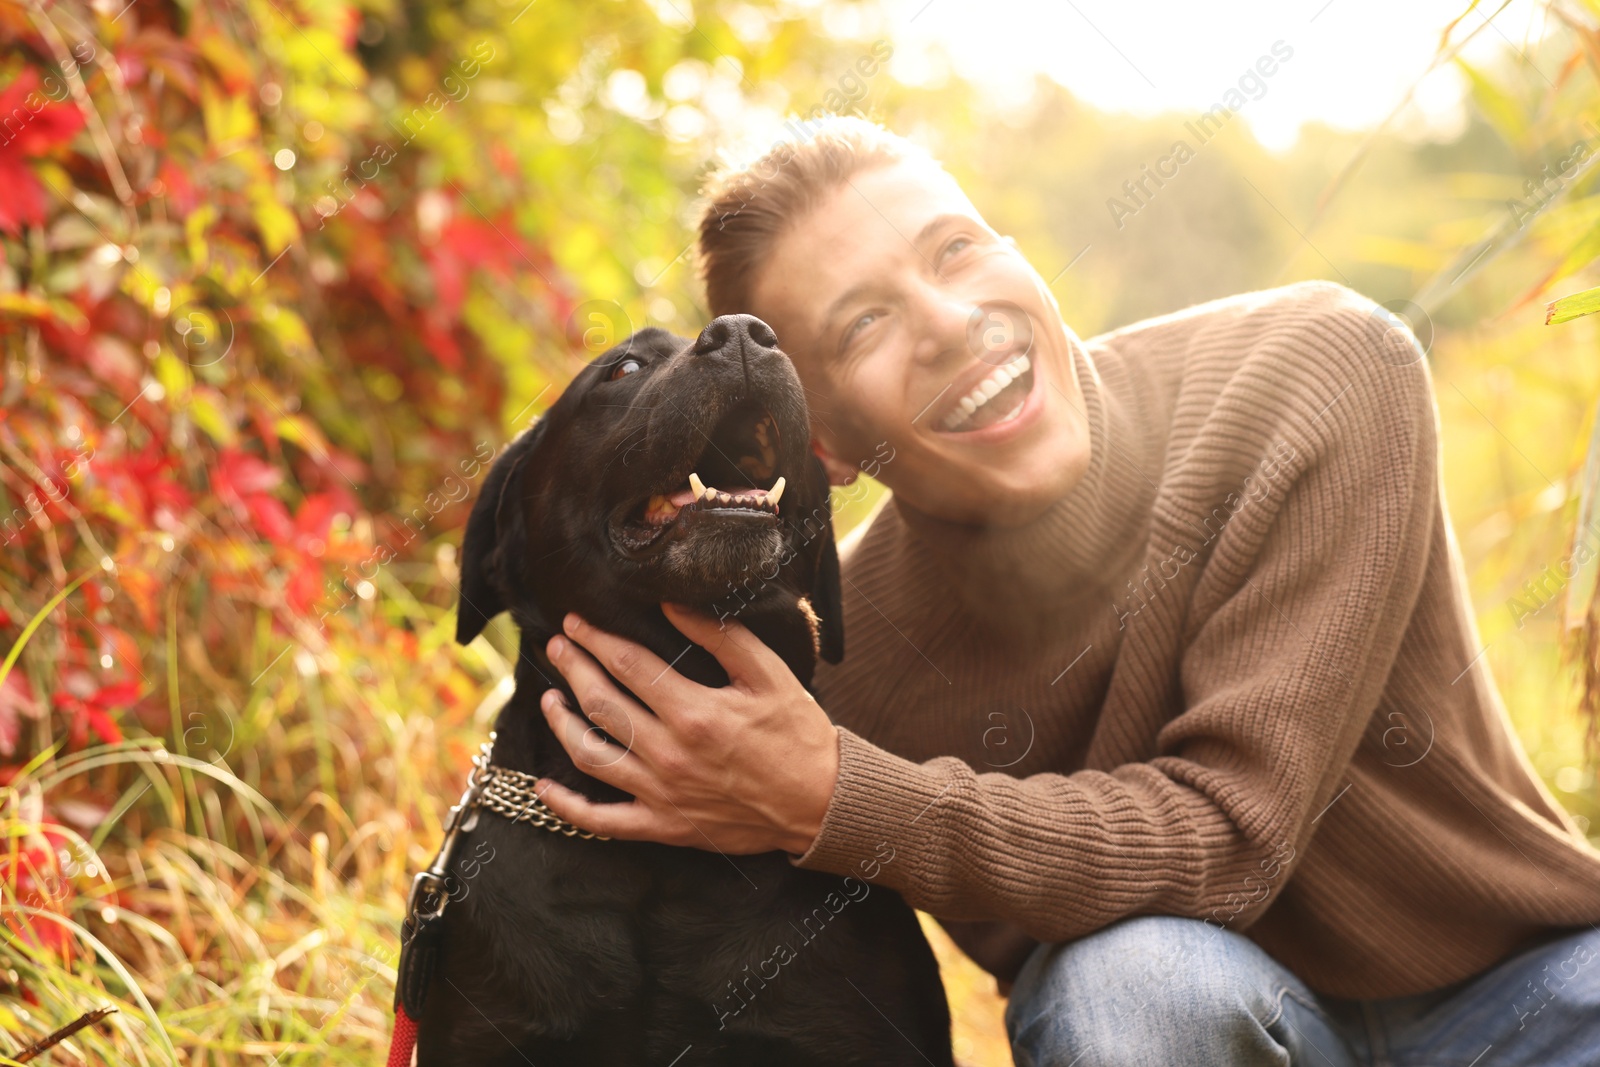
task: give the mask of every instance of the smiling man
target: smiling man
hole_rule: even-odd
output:
[[[668,609],[684,635],[715,652],[733,682],[719,691],[688,684],[653,656],[570,617],[549,651],[594,723],[634,742],[626,753],[585,747],[586,718],[549,696],[544,709],[578,765],[637,798],[601,806],[551,784],[544,799],[576,824],[611,835],[735,852],[787,849],[801,866],[843,874],[890,846],[878,880],[946,923],[966,950],[1012,989],[1007,1019],[1019,1064],[1600,1063],[1600,859],[1529,768],[1483,659],[1439,483],[1435,409],[1422,351],[1373,304],[1332,283],[1309,283],[1215,302],[1082,342],[1066,326],[1043,278],[981,216],[946,172],[909,143],[863,121],[841,120],[715,182],[700,243],[712,312],[752,312],[772,325],[810,393],[815,449],[838,484],[892,445],[880,474],[893,496],[844,559],[846,660],[818,675],[815,702],[743,627]],[[650,707],[624,695],[600,664]]]

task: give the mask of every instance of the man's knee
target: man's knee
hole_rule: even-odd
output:
[[[1242,937],[1197,920],[1168,917],[1142,917],[1122,921],[1073,942],[1040,947],[1029,960],[1013,988],[1006,1018],[1018,1067],[1124,1067],[1179,1063],[1288,1063],[1290,1058],[1267,1030],[1280,1020],[1282,994],[1276,990],[1260,950]]]

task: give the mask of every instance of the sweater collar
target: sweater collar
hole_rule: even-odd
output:
[[[1114,585],[1143,554],[1161,466],[1161,442],[1142,414],[1126,362],[1110,347],[1088,348],[1074,338],[1071,344],[1072,366],[1081,388],[1090,439],[1090,462],[1080,482],[1039,518],[1020,527],[1000,528],[953,523],[922,514],[891,500],[891,505],[934,571],[948,582],[965,608],[991,624],[1013,622],[1030,631],[1082,605],[1084,598]],[[1039,605],[1039,611],[1022,613],[1021,605]]]

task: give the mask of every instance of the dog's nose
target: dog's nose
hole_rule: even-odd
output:
[[[747,360],[768,350],[776,348],[778,342],[774,331],[763,321],[753,315],[740,314],[719,316],[706,326],[697,339],[693,350],[696,355],[708,355],[725,352],[730,356],[738,355]]]

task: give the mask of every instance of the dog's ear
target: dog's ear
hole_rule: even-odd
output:
[[[818,620],[818,650],[822,659],[831,664],[840,663],[844,656],[844,639],[841,572],[830,510],[827,524],[816,536],[821,543],[814,570],[809,599],[812,609]],[[821,461],[813,454],[810,461],[813,466],[813,478],[823,486],[824,502],[828,500],[828,475]]]
[[[831,664],[839,664],[844,656],[844,638],[842,614],[841,570],[830,522],[820,556],[810,601],[819,621],[819,653],[822,659]]]
[[[511,579],[517,577],[508,570],[507,552],[518,553],[527,533],[521,498],[521,476],[528,458],[543,435],[545,423],[543,419],[514,440],[493,463],[470,514],[462,546],[460,599],[456,640],[463,645],[472,642],[494,617],[507,609]]]

